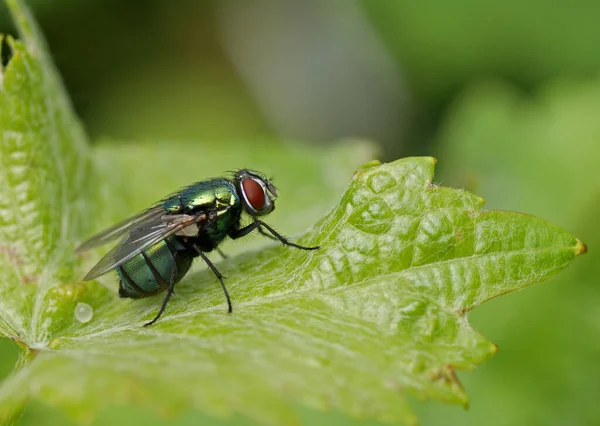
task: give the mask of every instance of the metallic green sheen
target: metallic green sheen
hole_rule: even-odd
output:
[[[214,211],[217,217],[214,223],[210,226],[206,228],[206,232],[211,240],[218,244],[225,238],[232,225],[238,221],[242,211],[242,203],[234,185],[231,181],[223,178],[216,178],[195,183],[184,188],[176,194],[166,198],[162,202],[162,206],[167,213],[178,214],[185,213],[183,214],[191,213],[195,211]]]
[[[242,212],[242,204],[234,183],[226,179],[216,178],[205,181],[195,183],[184,188],[179,192],[164,199],[158,204],[164,209],[166,214],[195,214],[202,212],[207,214],[207,222],[203,228],[203,233],[208,241],[198,243],[206,250],[207,245],[216,246],[226,237],[232,226],[238,222]],[[158,282],[141,253],[122,265],[117,270],[121,283],[120,293],[123,297],[138,298],[146,297],[165,290],[170,279],[173,258],[173,254],[165,242],[161,241],[145,251],[146,256],[159,273],[164,281]],[[177,271],[175,282],[179,282],[190,268],[193,257],[182,244],[179,236],[173,235],[168,240],[177,253]]]
[[[165,241],[161,241],[145,251],[148,258],[164,280],[162,283],[157,282],[150,268],[146,262],[142,254],[139,254],[116,270],[119,276],[121,283],[121,287],[120,291],[123,297],[136,298],[146,297],[157,293],[166,289],[171,276],[171,271],[173,263],[173,255],[170,250]],[[175,282],[179,282],[188,271],[192,263],[193,258],[180,250],[185,249],[175,236],[168,239],[172,246],[178,251],[177,256]],[[125,271],[126,275],[122,273],[121,268]]]
[[[162,205],[167,212],[174,213],[181,213],[200,209],[204,209],[228,207],[236,209],[241,209],[241,201],[238,195],[234,184],[229,180],[222,178],[212,179],[195,183],[184,188],[177,193],[163,200]]]

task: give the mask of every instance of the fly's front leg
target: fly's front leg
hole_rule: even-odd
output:
[[[256,220],[251,224],[238,230],[233,231],[230,235],[231,238],[234,239],[240,238],[248,234],[256,229],[258,229],[261,234],[266,235],[272,238],[276,238],[278,240],[283,244],[287,246],[294,247],[303,250],[315,250],[319,248],[319,246],[311,247],[307,247],[296,244],[291,242],[285,237],[275,231],[274,229],[264,222],[260,220]],[[267,234],[262,228],[264,228],[269,231],[271,235]]]
[[[277,241],[279,240],[278,238],[268,233],[260,226],[258,228],[258,232],[262,235],[269,238],[270,239]]]

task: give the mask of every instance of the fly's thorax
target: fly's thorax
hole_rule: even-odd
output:
[[[220,213],[214,223],[206,229],[206,232],[214,242],[216,244],[220,243],[230,232],[234,228],[238,229],[242,211],[241,207],[234,209],[229,209]]]
[[[198,211],[211,211],[215,210],[220,211],[239,206],[240,200],[235,187],[232,182],[226,179],[213,179],[202,182],[200,182],[183,189],[179,195],[180,203],[187,212]]]

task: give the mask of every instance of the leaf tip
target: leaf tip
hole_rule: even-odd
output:
[[[577,243],[575,247],[575,254],[578,255],[586,254],[588,250],[587,245],[583,242],[581,240],[577,239]]]

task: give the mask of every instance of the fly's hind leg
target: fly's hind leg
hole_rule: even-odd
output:
[[[171,251],[173,263],[170,279],[168,283],[163,278],[147,256],[143,251],[142,254],[154,277],[159,284],[163,285],[167,285],[167,293],[157,314],[153,320],[144,324],[144,327],[147,327],[153,324],[160,318],[164,311],[171,297],[174,292],[175,280],[177,272],[177,267],[176,262],[177,256],[177,252],[171,245],[168,241],[166,241],[167,245]]]

